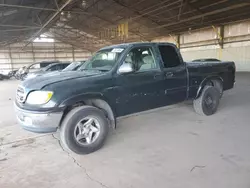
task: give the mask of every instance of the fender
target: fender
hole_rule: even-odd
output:
[[[203,89],[208,82],[212,80],[220,80],[223,84],[223,80],[222,77],[218,76],[219,75],[215,75],[213,76],[209,76],[203,79],[199,86],[199,87],[197,91],[197,93],[195,99],[196,99],[200,96]]]
[[[101,93],[97,92],[93,92],[89,93],[85,93],[72,96],[60,103],[59,108],[64,108],[64,109],[70,106],[72,106],[76,104],[81,102],[85,102],[87,105],[91,105],[99,108],[105,111],[105,113],[110,121],[111,126],[114,128],[116,128],[116,116],[115,111],[113,107],[109,102],[107,98]]]
[[[80,102],[83,102],[84,100],[95,99],[97,98],[100,99],[107,101],[102,93],[96,92],[90,92],[86,93],[82,93],[77,95],[71,96],[60,103],[59,108],[64,108],[64,107],[73,105]]]

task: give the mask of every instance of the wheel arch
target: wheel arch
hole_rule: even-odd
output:
[[[64,109],[64,111],[63,116],[61,120],[60,125],[67,114],[70,111],[74,108],[80,106],[87,105],[96,107],[102,110],[109,121],[111,127],[115,129],[116,127],[116,117],[114,108],[110,104],[108,100],[103,94],[99,93],[85,93],[87,94],[82,94],[73,96],[63,101],[59,106],[59,107]]]
[[[205,78],[204,78],[200,84],[198,89],[197,92],[195,99],[196,99],[200,96],[202,91],[206,85],[208,85],[212,84],[213,86],[217,84],[214,82],[220,83],[222,87],[222,92],[223,90],[223,81],[222,77],[218,76],[209,76]]]

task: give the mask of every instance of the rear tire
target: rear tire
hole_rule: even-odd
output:
[[[223,85],[222,81],[216,80],[212,80],[213,86],[219,91],[220,97],[221,99],[223,95]]]
[[[82,106],[72,109],[66,116],[61,125],[60,130],[60,137],[62,146],[67,150],[73,151],[78,154],[88,154],[93,152],[99,149],[103,146],[108,134],[109,127],[107,119],[102,111],[97,108],[90,106]]]
[[[193,101],[193,105],[196,112],[197,113],[201,115],[205,115],[208,116],[214,114],[217,110],[219,103],[220,97],[220,93],[217,88],[216,88],[212,86],[205,86],[199,98],[198,98]]]

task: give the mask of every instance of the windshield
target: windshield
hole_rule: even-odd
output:
[[[40,69],[42,71],[46,71],[51,68],[51,67],[55,65],[56,64],[51,64],[47,66]]]
[[[100,50],[93,55],[92,58],[82,65],[79,70],[92,70],[107,71],[111,70],[114,66],[121,53],[124,49],[122,48],[112,48],[110,49]]]
[[[72,63],[62,70],[63,71],[70,71],[75,70],[80,66],[81,62],[72,62]]]

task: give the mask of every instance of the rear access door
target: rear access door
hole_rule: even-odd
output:
[[[188,75],[186,67],[186,65],[183,61],[178,49],[173,45],[169,44],[159,44],[158,47],[159,53],[161,57],[160,59],[164,77],[163,84],[162,82],[163,91],[162,95],[164,105],[173,104],[184,101],[187,97],[188,89]]]

